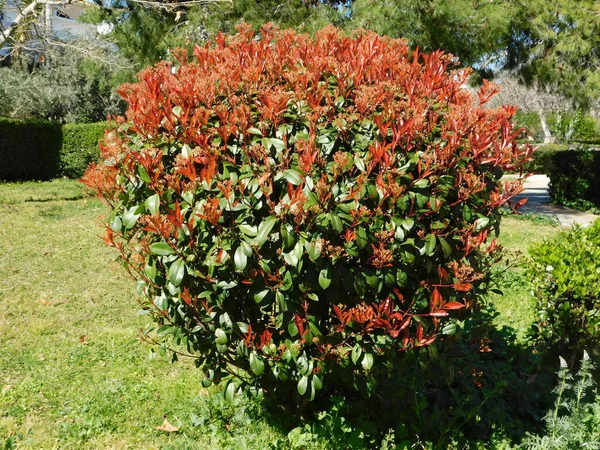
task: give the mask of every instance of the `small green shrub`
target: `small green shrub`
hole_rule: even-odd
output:
[[[80,124],[65,124],[62,128],[62,144],[58,174],[60,176],[65,176],[69,178],[80,178],[89,164],[98,161],[100,155],[99,146],[99,140],[104,136],[104,132],[108,125],[105,121],[100,123]]]
[[[14,181],[19,180],[47,180],[56,176],[59,163],[62,140],[62,133],[60,124],[42,120],[22,119],[12,119],[0,118],[0,180]]]
[[[592,144],[600,144],[600,132],[598,123],[596,119],[589,115],[582,115],[575,128],[571,140],[574,142]]]
[[[544,418],[546,425],[544,433],[539,435],[529,434],[523,441],[519,448],[523,450],[579,450],[600,449],[600,405],[597,391],[593,377],[593,364],[588,355],[584,352],[580,368],[575,378],[569,370],[567,362],[561,358],[561,366],[558,373],[559,383],[554,392],[556,396],[554,408],[549,411]]]
[[[600,218],[587,228],[583,228],[577,225],[571,230],[560,233],[556,238],[543,241],[530,249],[532,263],[528,271],[533,281],[539,319],[533,330],[534,338],[541,346],[565,356],[572,364],[585,348],[595,355],[600,347],[600,285],[598,281],[600,274]]]
[[[105,241],[118,249],[131,274],[139,280],[143,307],[157,321],[159,338],[185,346],[205,373],[205,385],[226,379],[225,395],[230,398],[240,389],[256,395],[267,395],[301,411],[313,399],[351,390],[369,396],[407,351],[422,348],[457,331],[456,316],[471,309],[489,286],[490,267],[499,257],[497,244],[487,239],[500,220],[499,209],[519,191],[520,180],[500,181],[505,169],[520,169],[532,150],[518,145],[512,119],[514,107],[487,109],[482,106],[495,92],[485,83],[477,101],[461,87],[469,74],[450,70],[452,59],[438,51],[430,55],[411,52],[404,42],[362,31],[350,38],[330,26],[318,32],[317,38],[265,26],[258,37],[244,24],[236,36],[218,36],[214,45],[196,46],[193,59],[179,52],[176,66],[165,62],[141,72],[138,83],[123,86],[120,91],[128,102],[127,121],[120,119],[103,145],[103,162],[86,172],[85,181],[112,206]]]
[[[550,180],[549,193],[554,203],[584,210],[588,210],[592,208],[600,208],[600,171],[600,151],[570,150],[553,153],[551,157],[550,169],[548,173]]]

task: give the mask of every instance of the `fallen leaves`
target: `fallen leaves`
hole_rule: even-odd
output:
[[[175,426],[168,422],[168,419],[167,421],[166,417],[161,425],[156,427],[157,430],[162,431],[169,433],[179,432],[179,428]]]

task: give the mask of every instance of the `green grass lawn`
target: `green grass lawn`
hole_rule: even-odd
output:
[[[518,338],[524,338],[526,333],[536,316],[535,311],[535,302],[531,294],[531,288],[524,272],[524,265],[526,261],[528,248],[535,243],[554,236],[560,231],[561,227],[551,225],[546,221],[536,221],[520,219],[505,216],[502,221],[500,234],[497,241],[503,246],[506,252],[504,265],[511,267],[501,279],[501,289],[504,295],[490,294],[490,299],[500,313],[498,320],[498,325],[507,325],[515,328]]]
[[[116,254],[97,237],[100,233],[99,218],[105,207],[98,200],[83,196],[83,187],[76,182],[63,180],[46,183],[0,184],[0,346],[0,449],[9,436],[16,437],[17,448],[44,449],[115,448],[186,448],[263,448],[283,435],[263,417],[257,407],[241,400],[232,406],[223,404],[220,397],[202,388],[198,371],[185,361],[172,364],[168,358],[149,360],[149,345],[139,342],[138,331],[147,325],[147,318],[138,315],[134,282],[124,276],[125,271],[115,260]],[[168,433],[157,429],[165,418],[180,430],[176,433]]]
[[[147,325],[147,318],[138,315],[134,282],[124,276],[125,272],[116,260],[116,254],[97,237],[100,233],[99,216],[106,210],[99,201],[84,195],[84,187],[72,181],[59,180],[45,183],[0,184],[0,379],[0,447],[31,449],[138,449],[142,448],[189,449],[229,448],[238,449],[285,448],[285,431],[256,404],[239,398],[233,405],[225,404],[215,389],[205,390],[200,383],[200,373],[187,361],[171,364],[169,357],[149,360],[149,346],[138,339],[138,331]],[[519,269],[513,269],[514,283],[507,283],[504,296],[490,297],[503,314],[502,322],[521,330],[527,327],[533,316],[531,296]],[[558,228],[505,217],[500,242],[511,251],[525,250],[532,242],[556,233]],[[166,419],[179,430],[171,433],[157,429]]]

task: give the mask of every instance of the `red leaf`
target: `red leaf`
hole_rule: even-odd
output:
[[[341,310],[338,306],[334,304],[333,307],[335,313],[339,321],[343,324],[344,324],[344,318],[343,314]]]
[[[448,316],[449,313],[447,311],[443,310],[436,310],[431,312],[430,311],[430,316],[437,317],[444,317]]]
[[[431,344],[436,340],[436,336],[432,336],[430,337],[425,339],[419,342],[419,345],[422,346],[426,346]]]
[[[457,302],[450,302],[445,304],[441,307],[445,310],[457,310],[465,307],[465,305],[461,303]]]
[[[466,292],[470,291],[473,287],[470,283],[462,283],[460,284],[453,284],[452,286],[455,290],[459,291]]]
[[[438,274],[441,280],[444,281],[448,279],[448,273],[443,267],[439,266],[438,267]]]
[[[529,198],[524,198],[518,201],[517,201],[513,207],[513,211],[515,211],[519,209],[526,203],[527,203],[528,199]]]
[[[398,331],[401,331],[408,327],[411,321],[411,316],[406,316],[401,322],[399,328],[398,326]]]
[[[302,318],[297,314],[295,314],[294,320],[297,328],[302,339],[303,338],[304,338],[305,331]]]
[[[443,302],[442,296],[441,295],[437,288],[434,288],[432,295],[431,302],[432,300],[432,305],[435,307],[439,305]]]
[[[405,300],[404,299],[402,292],[396,288],[393,289],[393,290],[395,294],[398,298],[401,301]]]

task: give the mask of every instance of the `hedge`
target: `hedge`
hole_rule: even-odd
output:
[[[62,127],[63,136],[58,175],[73,178],[80,178],[89,164],[98,160],[99,155],[98,142],[104,135],[104,131],[107,127],[107,122],[98,122],[100,123],[80,124],[67,124]]]
[[[552,157],[550,170],[548,174],[550,181],[550,187],[549,191],[554,203],[585,210],[600,207],[600,192],[598,188],[600,181],[600,151],[570,150],[557,152]]]
[[[104,136],[104,131],[107,126],[105,122],[85,124],[72,124],[62,125],[52,122],[34,119],[20,119],[0,118],[0,179],[6,181],[29,180],[45,180],[61,176],[72,178],[78,178],[82,176],[85,169],[91,161],[96,161],[99,155],[98,140]]]
[[[28,120],[0,118],[0,180],[12,181],[29,179],[46,180],[55,177],[58,169],[62,142],[62,133],[60,124],[41,120]]]
[[[573,147],[566,144],[547,144],[537,148],[532,155],[532,160],[525,167],[526,172],[548,174],[551,169],[552,160],[552,156],[557,152],[570,150],[569,149]]]

